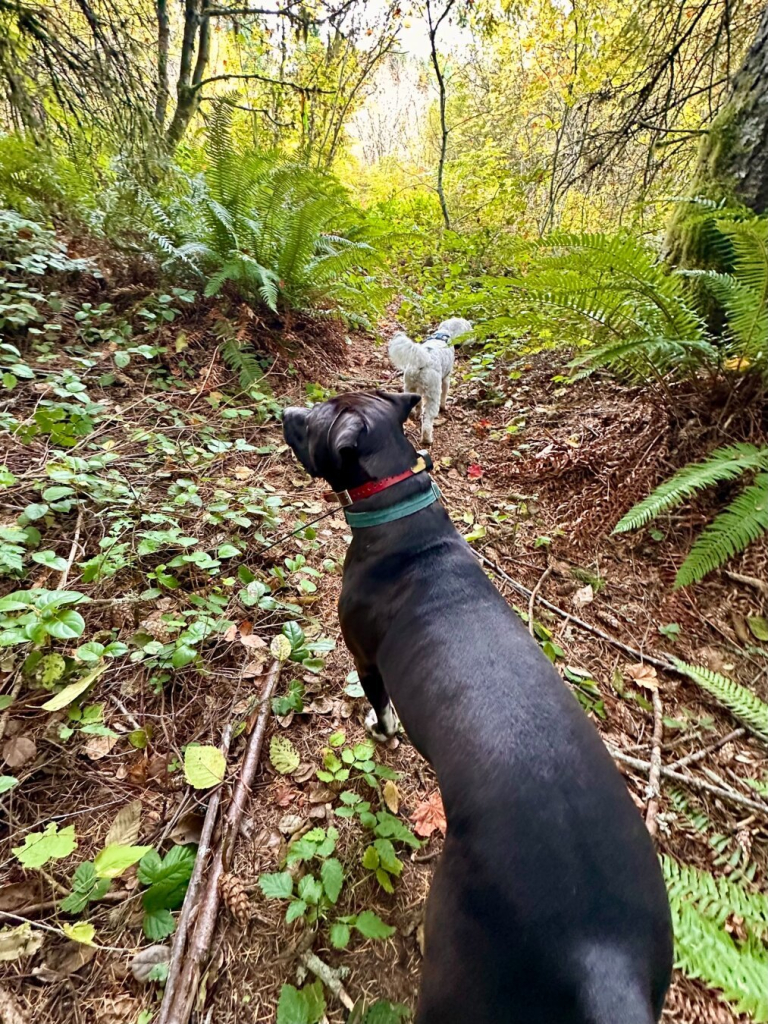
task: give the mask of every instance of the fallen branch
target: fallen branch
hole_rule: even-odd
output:
[[[730,571],[726,571],[726,575],[733,580],[753,587],[768,597],[768,582],[755,577]]]
[[[194,867],[177,925],[169,963],[169,970],[158,1024],[165,1024],[173,1001],[184,955],[189,928],[193,910],[196,906],[206,864],[211,847],[212,839],[221,800],[222,786],[219,786],[210,798],[204,821]],[[224,730],[220,749],[226,760],[231,742],[233,728],[229,723]]]
[[[652,838],[656,836],[658,828],[657,818],[661,794],[660,783],[662,765],[663,715],[663,707],[658,687],[654,687],[651,692],[654,716],[654,723],[648,787],[649,798],[646,815],[646,826]]]
[[[743,726],[730,732],[725,736],[720,738],[711,744],[697,751],[692,752],[669,765],[670,768],[677,769],[704,759],[709,753],[713,752],[728,743],[745,735],[747,731]]]
[[[354,1007],[354,1002],[344,988],[338,971],[332,968],[313,953],[309,951],[301,954],[300,958],[303,964],[331,991],[347,1010],[351,1011]]]
[[[544,583],[551,571],[549,564],[539,579],[530,595],[528,609],[528,626],[530,635],[534,638],[534,615],[536,599]]]
[[[689,787],[702,790],[716,796],[724,801],[747,807],[764,815],[768,815],[768,804],[761,803],[704,781],[696,777],[681,773],[669,768],[661,767],[660,774],[664,777],[672,779]],[[643,761],[624,754],[619,750],[606,743],[607,750],[615,760],[625,764],[642,772],[650,772],[651,764],[647,761]]]
[[[194,928],[184,960],[170,996],[167,987],[158,1024],[187,1024],[197,995],[204,962],[208,955],[217,917],[220,898],[219,879],[230,862],[231,848],[239,833],[243,814],[260,756],[270,712],[270,700],[279,679],[281,663],[276,661],[270,669],[260,698],[261,708],[254,728],[250,736],[240,775],[224,820],[223,831],[206,876],[205,887],[196,905],[197,915]]]

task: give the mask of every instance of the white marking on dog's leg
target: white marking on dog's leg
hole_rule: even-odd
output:
[[[378,742],[385,742],[396,733],[398,726],[398,719],[390,702],[385,707],[380,716],[372,707],[366,716],[365,723],[366,731]]]
[[[450,383],[450,377],[445,377],[442,382],[440,405],[440,410],[445,412]]]

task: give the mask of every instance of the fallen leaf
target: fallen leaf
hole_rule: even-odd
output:
[[[322,783],[316,782],[309,785],[309,802],[314,805],[332,802],[336,799],[337,794]]]
[[[278,828],[280,832],[287,836],[292,836],[302,828],[305,822],[305,818],[300,815],[294,814],[287,814],[282,817],[278,823]]]
[[[594,598],[594,591],[591,584],[587,584],[587,585],[577,590],[572,597],[572,603],[577,608],[581,608],[593,602]]]
[[[16,927],[0,929],[0,961],[11,961],[29,956],[38,950],[43,943],[45,936],[38,930],[33,930],[31,923],[26,922]]]
[[[254,469],[246,466],[237,466],[234,470],[234,475],[236,479],[244,480],[248,478],[254,474]]]
[[[625,674],[631,678],[637,685],[651,691],[658,690],[657,672],[653,666],[643,663],[639,663],[625,668]]]
[[[275,659],[282,664],[290,658],[292,651],[291,642],[284,634],[279,634],[272,639],[270,646],[270,652]]]
[[[72,924],[64,923],[62,929],[65,935],[73,941],[79,943],[86,945],[92,945],[95,934],[95,927],[90,923],[80,921]]]
[[[243,669],[241,675],[243,679],[257,678],[263,675],[266,661],[266,658],[259,658],[248,662],[248,663]]]
[[[15,736],[8,740],[3,746],[2,755],[5,762],[11,767],[15,768],[23,765],[34,758],[37,752],[36,744],[32,739],[25,736]]]
[[[244,634],[241,633],[240,637],[240,641],[242,645],[249,649],[255,649],[266,648],[266,642],[261,637],[254,633]]]
[[[134,800],[118,811],[111,825],[104,842],[105,847],[117,844],[128,846],[134,845],[138,839],[140,827],[142,808],[142,800]]]
[[[304,709],[303,711],[323,715],[328,714],[334,710],[334,702],[331,698],[324,696],[318,696],[309,704]]]
[[[186,748],[184,758],[184,774],[187,782],[195,789],[205,789],[219,784],[224,778],[226,771],[226,758],[218,747],[208,745],[190,746]]]
[[[36,880],[8,884],[0,888],[0,911],[13,913],[21,911],[30,904],[41,902],[43,898],[40,881]]]
[[[282,775],[290,774],[300,767],[300,755],[289,739],[278,735],[273,735],[270,742],[269,757],[274,768]]]
[[[229,642],[232,642],[237,639],[238,635],[238,627],[233,623],[224,633],[224,639]]]
[[[753,635],[756,639],[764,642],[768,641],[768,621],[765,617],[759,616],[752,616],[747,619],[748,626]]]
[[[468,466],[467,471],[467,477],[470,479],[479,479],[483,477],[483,470],[481,466],[477,463],[473,463]]]
[[[62,710],[74,701],[87,690],[90,686],[106,669],[106,665],[101,665],[92,669],[75,682],[69,684],[41,706],[42,710],[55,711]]]
[[[68,941],[53,950],[39,970],[33,972],[45,982],[55,982],[78,971],[93,959],[97,951],[96,946],[83,944],[75,941]]]
[[[143,949],[134,955],[131,961],[130,967],[133,977],[142,984],[148,983],[153,970],[158,964],[169,963],[171,951],[167,945],[154,944]]]
[[[390,780],[386,780],[383,786],[383,796],[385,804],[392,814],[396,815],[399,809],[400,797],[399,791],[395,783]]]
[[[176,845],[199,844],[204,821],[204,816],[191,812],[180,818],[170,833],[170,838]]]
[[[445,836],[447,825],[443,805],[439,790],[435,790],[427,799],[417,806],[410,818],[414,823],[414,830],[417,835],[424,837],[428,837],[437,829]]]
[[[87,757],[92,760],[98,760],[107,756],[118,741],[120,737],[116,735],[107,735],[103,736],[91,736],[83,749]]]
[[[288,807],[291,804],[298,794],[293,788],[287,785],[280,785],[275,791],[273,802],[278,806],[282,808]]]
[[[299,764],[298,769],[293,774],[294,780],[298,783],[305,782],[315,777],[316,765],[309,763]]]

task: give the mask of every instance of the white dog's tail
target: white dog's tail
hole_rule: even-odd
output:
[[[429,350],[411,340],[406,334],[399,332],[390,341],[388,351],[390,360],[396,368],[402,371],[422,369],[431,365],[431,356]]]

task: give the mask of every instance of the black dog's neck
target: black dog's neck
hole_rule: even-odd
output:
[[[347,506],[348,510],[353,513],[371,511],[379,511],[395,505],[407,499],[431,489],[432,481],[428,472],[422,471],[378,492],[371,496]],[[383,479],[387,476],[393,476],[406,471],[411,466],[394,470],[376,478]],[[416,456],[411,464],[415,464]]]

